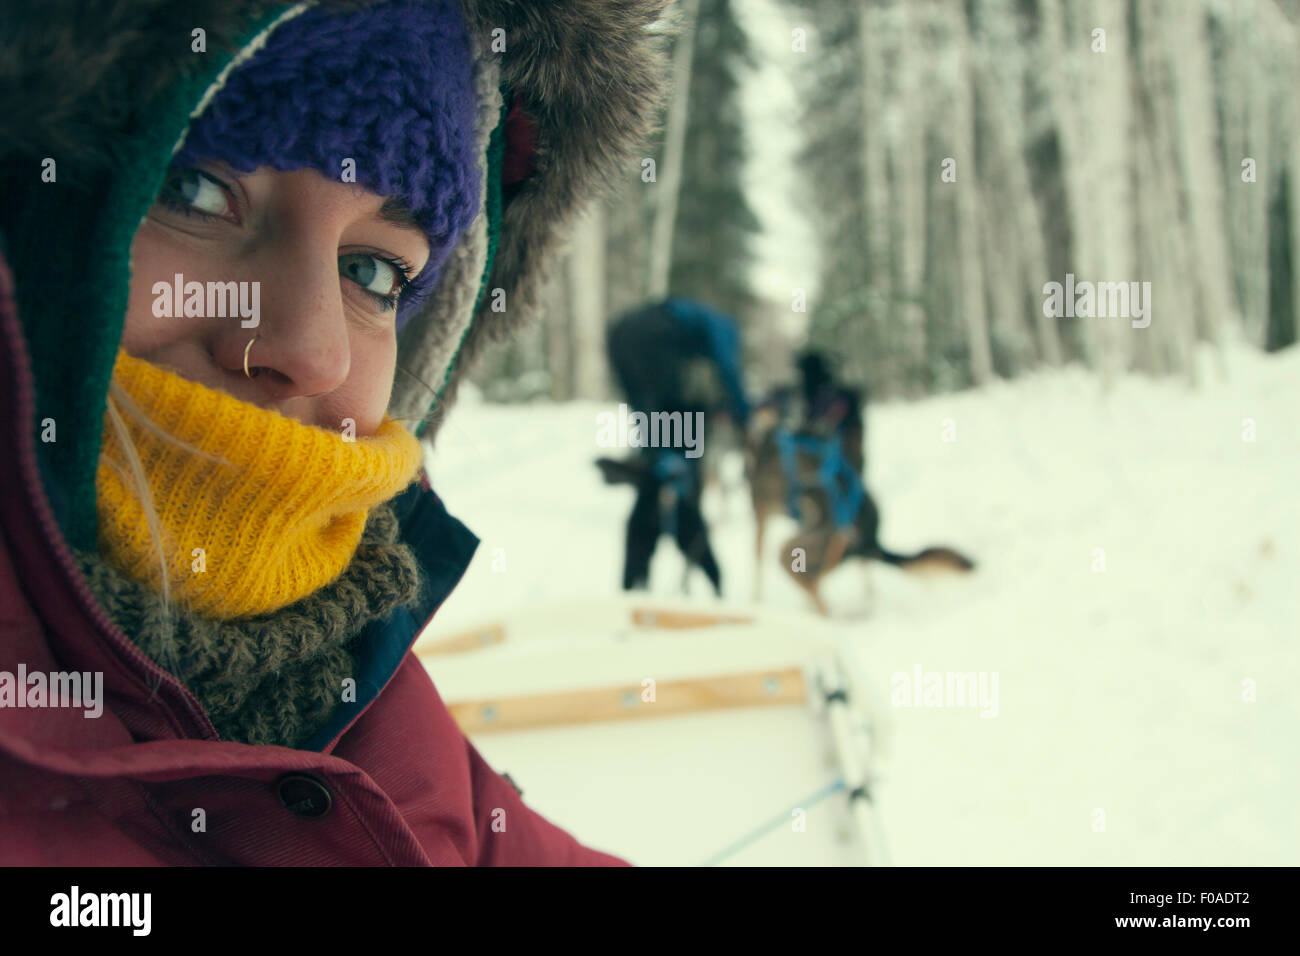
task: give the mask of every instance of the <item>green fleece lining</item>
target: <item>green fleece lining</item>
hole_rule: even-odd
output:
[[[72,548],[93,550],[97,539],[96,479],[106,401],[114,360],[121,341],[130,288],[130,252],[134,236],[163,183],[177,139],[188,126],[191,112],[228,62],[287,9],[287,4],[252,24],[229,53],[194,54],[201,64],[193,77],[179,79],[158,100],[132,114],[149,119],[148,128],[140,128],[115,160],[116,174],[85,192],[67,183],[87,178],[64,166],[58,182],[17,190],[24,207],[14,212],[9,235],[17,301],[36,381],[35,421],[28,423],[37,436],[38,464],[57,519]],[[55,441],[40,440],[46,418],[55,422]],[[62,165],[74,159],[54,157]]]

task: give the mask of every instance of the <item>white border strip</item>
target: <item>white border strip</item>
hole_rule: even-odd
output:
[[[298,16],[317,5],[317,0],[304,0],[283,13],[254,37],[228,62],[206,91],[190,115],[190,119],[173,148],[171,154],[173,159],[183,147],[191,125],[207,108],[215,97],[224,87],[232,71],[245,63],[266,45],[272,33],[285,22]]]

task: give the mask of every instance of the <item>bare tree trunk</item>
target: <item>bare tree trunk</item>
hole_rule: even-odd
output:
[[[1022,104],[1016,88],[1022,71],[1018,69],[1011,76],[1001,77],[996,72],[999,59],[1015,49],[1014,15],[1007,0],[984,0],[980,13],[1001,26],[992,37],[996,42],[976,59],[976,80],[984,110],[985,129],[992,144],[991,153],[997,157],[999,178],[998,205],[988,211],[1003,224],[1007,245],[996,254],[1015,258],[1019,264],[1017,272],[1024,284],[1016,289],[1014,309],[1019,319],[1027,303],[1031,304],[1039,358],[1050,366],[1059,366],[1062,361],[1062,350],[1056,319],[1045,315],[1040,305],[1043,285],[1050,280],[1044,243],[1045,239],[1024,150],[1026,134]]]
[[[1159,310],[1148,329],[1133,331],[1139,337],[1136,353],[1144,367],[1156,374],[1166,374],[1175,370],[1182,371],[1192,385],[1196,382],[1194,304],[1185,278],[1191,267],[1191,254],[1178,203],[1178,181],[1170,162],[1171,154],[1166,136],[1157,123],[1148,128],[1139,127],[1138,197],[1140,204],[1143,274],[1158,292]]]
[[[970,30],[963,11],[957,22],[957,34],[954,40],[960,64],[955,92],[955,107],[953,121],[953,146],[958,162],[957,181],[950,185],[957,190],[957,217],[960,282],[959,305],[967,326],[972,378],[977,385],[987,384],[994,378],[994,374],[985,298],[984,272],[980,244],[982,210],[980,200],[981,184],[975,166],[975,105],[971,85],[972,79]]]
[[[1264,132],[1257,138],[1266,140],[1264,151],[1269,161],[1257,163],[1257,184],[1244,184],[1239,188],[1261,191],[1267,232],[1275,227],[1272,209],[1283,181],[1288,183],[1289,208],[1286,216],[1290,227],[1289,244],[1293,257],[1300,241],[1300,198],[1297,194],[1300,156],[1293,143],[1300,134],[1300,101],[1294,93],[1300,85],[1300,33],[1293,24],[1295,5],[1290,5],[1291,18],[1272,0],[1258,0],[1249,11],[1253,18],[1250,23],[1258,40],[1251,47],[1250,60],[1259,84],[1251,89],[1251,95],[1259,97],[1260,103],[1254,105],[1263,115]],[[1269,345],[1269,327],[1278,319],[1282,304],[1274,302],[1272,296],[1280,283],[1266,272],[1263,299],[1265,311],[1263,327],[1256,344]],[[1284,283],[1291,285],[1291,328],[1300,329],[1300,268],[1292,268]],[[1228,168],[1231,197],[1233,172],[1240,179],[1240,156]],[[1251,149],[1258,149],[1256,138],[1252,136]],[[1243,291],[1243,308],[1247,308],[1246,295]],[[1248,330],[1251,317],[1247,310],[1246,319]],[[1269,259],[1267,251],[1261,258],[1267,263]]]
[[[657,203],[655,209],[650,256],[648,291],[650,297],[658,299],[667,296],[672,254],[673,238],[680,188],[683,152],[689,103],[690,78],[699,0],[683,0],[682,30],[677,39],[673,59],[673,92],[668,114],[662,168],[656,172]]]
[[[649,252],[649,235],[653,220],[652,194],[647,192],[638,172],[605,204],[606,243],[606,272],[605,279],[607,314],[613,317],[644,301],[648,296],[647,288]]]
[[[1224,216],[1222,182],[1213,165],[1217,132],[1203,3],[1184,0],[1166,0],[1162,8],[1166,18],[1175,82],[1174,86],[1180,159],[1183,165],[1188,196],[1187,206],[1192,232],[1195,273],[1201,289],[1201,329],[1218,348],[1220,376],[1226,375],[1222,352],[1223,325],[1239,321],[1228,275],[1229,254],[1224,242],[1226,231]]]
[[[605,394],[603,341],[606,318],[605,283],[605,251],[606,235],[604,206],[599,202],[592,202],[575,225],[567,265],[571,316],[572,396],[582,398],[599,398]]]
[[[1300,333],[1300,268],[1295,267],[1294,260],[1300,247],[1300,151],[1293,147],[1289,152],[1288,176],[1289,190],[1289,215],[1291,230],[1291,248],[1293,259],[1292,279],[1293,329]],[[1300,134],[1300,96],[1291,99],[1291,128],[1294,136]]]
[[[879,313],[861,316],[862,323],[873,323],[876,330],[889,330],[893,319],[894,286],[890,260],[890,236],[887,224],[892,216],[884,115],[884,93],[888,78],[884,68],[883,38],[886,28],[882,0],[865,0],[859,7],[858,24],[859,53],[862,65],[862,152],[860,160],[867,217],[866,232],[866,276],[873,295],[870,300],[881,304]],[[893,393],[901,387],[901,370],[891,364],[886,380],[880,383],[884,392]]]
[[[570,305],[568,269],[553,269],[540,294],[544,305],[545,359],[550,381],[549,394],[552,400],[561,401],[573,398],[572,365],[572,312]]]
[[[1153,371],[1180,370],[1193,386],[1198,378],[1195,358],[1196,324],[1194,319],[1195,299],[1189,277],[1194,267],[1189,227],[1184,217],[1180,195],[1182,182],[1178,167],[1178,149],[1173,102],[1175,77],[1169,55],[1167,32],[1161,29],[1160,11],[1150,4],[1136,8],[1141,44],[1136,52],[1143,122],[1136,124],[1140,154],[1136,166],[1139,185],[1137,196],[1142,205],[1143,268],[1150,276],[1156,306],[1149,328],[1133,332],[1141,336]]]
[[[1129,39],[1127,3],[1123,0],[1096,0],[1094,23],[1106,30],[1106,52],[1099,53],[1086,46],[1085,60],[1091,68],[1084,89],[1090,91],[1087,124],[1094,133],[1092,158],[1095,162],[1090,205],[1092,211],[1091,226],[1097,239],[1096,250],[1098,274],[1086,277],[1094,281],[1129,282],[1137,279],[1136,270],[1132,145],[1134,138],[1132,116],[1131,45]],[[1091,319],[1101,355],[1099,366],[1104,389],[1109,388],[1130,363],[1131,336],[1137,331],[1124,316]]]
[[[925,134],[929,124],[923,85],[929,56],[921,44],[921,8],[914,3],[903,6],[897,69],[902,113],[908,119],[902,126],[896,148],[894,195],[899,224],[897,254],[899,287],[898,291],[900,330],[903,341],[902,354],[907,356],[910,364],[919,366],[925,359],[925,311],[920,301],[923,291],[927,231],[926,214],[926,190],[930,182],[925,165]]]
[[[1233,283],[1240,300],[1244,333],[1250,342],[1262,346],[1266,338],[1268,303],[1268,200],[1275,167],[1281,168],[1271,148],[1269,110],[1272,105],[1267,72],[1270,67],[1267,45],[1262,40],[1268,27],[1237,5],[1225,5],[1212,11],[1224,39],[1223,60],[1216,76],[1222,126],[1225,213],[1232,263]],[[1254,162],[1255,182],[1244,181],[1242,163],[1248,158]]]
[[[1088,210],[1088,198],[1091,193],[1091,164],[1086,160],[1083,123],[1085,115],[1074,95],[1081,82],[1080,56],[1088,52],[1087,36],[1066,35],[1065,14],[1061,0],[1042,0],[1039,10],[1042,19],[1041,48],[1038,52],[1038,70],[1043,78],[1050,103],[1049,112],[1055,119],[1070,230],[1070,248],[1066,269],[1081,277],[1095,275],[1095,238]],[[1085,336],[1081,339],[1093,348],[1091,339]],[[1088,355],[1089,362],[1095,360],[1096,355]]]
[[[1032,362],[1024,347],[1027,343],[1020,331],[1024,326],[1023,317],[1024,299],[1021,293],[1021,271],[1017,237],[1008,228],[1002,198],[989,188],[979,193],[980,253],[981,266],[987,279],[987,297],[990,308],[988,323],[990,334],[998,344],[998,354],[1008,375],[1014,376]]]
[[[1277,38],[1281,49],[1281,73],[1282,81],[1279,85],[1278,114],[1284,117],[1276,140],[1288,147],[1281,150],[1286,158],[1278,164],[1279,170],[1285,164],[1288,186],[1290,245],[1293,257],[1300,256],[1300,151],[1293,145],[1300,134],[1300,98],[1294,94],[1300,82],[1300,32],[1272,0],[1263,0],[1260,5],[1261,20],[1269,35]],[[1292,328],[1300,332],[1300,270],[1293,258],[1292,281]]]

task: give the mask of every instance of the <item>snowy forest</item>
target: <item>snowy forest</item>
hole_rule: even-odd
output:
[[[591,206],[548,290],[546,325],[493,357],[477,375],[491,399],[598,398],[612,394],[600,340],[607,320],[644,299],[669,293],[694,297],[736,317],[742,328],[751,380],[761,387],[784,376],[789,350],[805,343],[834,347],[847,377],[866,384],[874,398],[914,397],[972,387],[1041,367],[1080,362],[1106,383],[1128,370],[1197,381],[1194,345],[1240,339],[1266,351],[1295,342],[1300,297],[1291,263],[1300,235],[1300,155],[1297,151],[1300,5],[1291,0],[798,0],[683,0],[665,31],[675,80],[654,153],[627,173],[616,196]],[[1082,282],[1150,282],[1152,322],[1140,330],[1121,320],[1046,315],[1044,286],[1068,275]],[[786,116],[755,109],[743,93],[788,85],[794,107]],[[780,148],[790,152],[787,175],[753,175],[755,161]],[[812,244],[811,254],[780,246],[801,234]],[[775,214],[759,209],[776,192]]]
[[[1300,863],[1300,0],[136,0],[0,3],[0,361],[7,451],[0,465],[0,865],[51,866],[70,903],[35,880],[12,908],[37,923],[79,913],[75,867],[910,867],[981,867],[871,897],[877,924],[976,928],[996,939],[1041,916],[1048,931],[1276,926],[1253,873]],[[156,885],[169,928],[208,900],[168,875]],[[993,867],[1091,868],[1086,874],[987,873]],[[109,881],[89,910],[129,896]]]
[[[1300,467],[1300,294],[1292,261],[1300,247],[1300,0],[680,0],[660,29],[673,79],[653,151],[625,170],[611,197],[590,204],[546,290],[544,321],[485,360],[431,457],[441,494],[473,522],[484,545],[432,637],[477,651],[429,658],[429,669],[494,765],[511,769],[548,817],[642,864],[857,864],[851,830],[871,862],[913,865],[1294,865],[1300,857],[1295,744],[1300,507],[1293,490]],[[819,617],[793,561],[797,515],[781,513],[764,540],[752,460],[724,448],[722,477],[702,493],[727,613],[756,623],[649,634],[626,625],[619,581],[644,491],[602,483],[596,423],[625,397],[611,371],[606,334],[629,308],[668,295],[693,298],[735,318],[743,338],[745,387],[755,397],[795,379],[794,358],[811,345],[865,394],[865,485],[880,508],[880,541],[904,550],[945,541],[976,560],[975,573],[927,579],[861,560],[829,574]],[[649,676],[718,674],[840,640],[861,676],[860,711],[869,715],[870,770],[840,762],[841,782],[873,780],[872,821],[853,826],[847,800],[828,798],[824,739],[775,705],[621,722]],[[474,719],[506,710],[503,696],[583,685],[621,688],[577,726],[497,731]],[[708,585],[667,542],[656,551],[649,593],[628,595],[635,613],[689,596],[688,614],[717,607]],[[994,707],[922,706],[922,674],[988,676]],[[758,699],[790,675],[769,672],[749,700]],[[732,694],[719,678],[703,699]]]

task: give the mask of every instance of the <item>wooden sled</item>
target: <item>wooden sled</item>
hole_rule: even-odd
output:
[[[638,601],[614,600],[562,604],[545,610],[541,621],[559,622],[560,633],[582,627],[609,628],[612,624],[616,633],[624,633],[630,629],[693,629],[754,622],[753,616],[739,613],[719,613],[694,607],[667,607]],[[415,652],[422,658],[473,651],[507,640],[507,633],[527,634],[534,639],[547,636],[546,624],[539,626],[536,614],[528,613],[505,617],[468,629],[456,631],[418,644]]]
[[[812,790],[837,778],[845,795],[822,806],[821,823],[803,831],[774,827],[753,846],[745,845],[727,859],[813,865],[857,865],[884,861],[871,790],[882,720],[877,695],[856,676],[851,653],[835,630],[807,616],[675,602],[647,602],[643,596],[535,608],[449,635],[431,635],[417,649],[455,720],[495,767],[505,765],[527,791],[530,805],[587,842],[642,862],[657,862],[663,839],[648,840],[643,854],[621,848],[655,831],[611,823],[609,839],[597,837],[602,809],[627,801],[629,791],[647,796],[646,813],[657,813],[695,786],[716,786],[716,794],[691,806],[718,804],[722,823],[681,848],[680,854],[723,843],[780,804],[780,795]],[[598,763],[585,773],[578,766],[588,758]],[[675,835],[688,823],[664,824]]]

